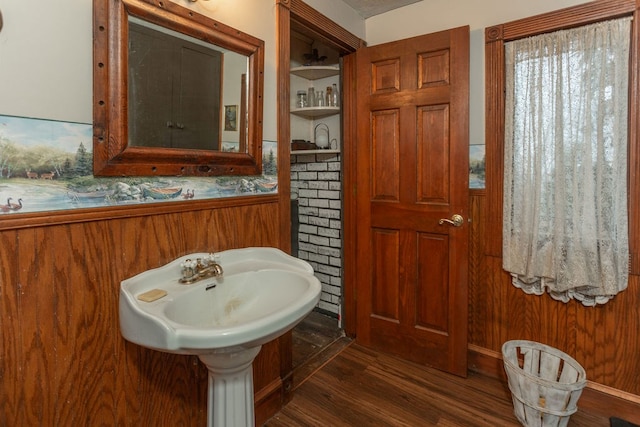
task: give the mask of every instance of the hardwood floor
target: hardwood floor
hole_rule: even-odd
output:
[[[344,337],[344,333],[338,326],[338,320],[334,318],[317,311],[312,311],[308,316],[293,329],[293,365],[294,369],[305,364],[322,352],[339,338]]]
[[[333,354],[321,365],[315,365],[312,375],[297,380],[293,398],[282,410],[264,425],[270,427],[331,426],[492,426],[520,426],[514,415],[510,395],[506,385],[495,379],[472,373],[465,379],[428,368],[368,349],[352,342],[347,338],[340,338],[333,342],[334,350],[337,346],[339,353]],[[581,409],[570,418],[569,426],[610,426],[608,419],[590,414]],[[301,372],[304,363],[293,372]]]
[[[346,346],[351,343],[350,339],[345,337],[343,330],[338,327],[337,319],[318,312],[313,311],[298,325],[293,329],[293,386],[294,390],[309,377],[338,353]]]

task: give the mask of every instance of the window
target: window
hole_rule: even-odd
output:
[[[606,302],[628,285],[627,173],[628,69],[630,33],[630,18],[618,19],[505,43],[505,142],[503,242],[503,268],[512,274],[513,284],[528,293],[541,294],[546,291],[563,302],[575,297],[587,305]]]
[[[635,117],[628,124],[628,106],[636,103],[635,80],[628,85],[630,48],[637,48],[630,44],[633,6],[630,2],[597,2],[604,8],[593,13],[593,5],[589,4],[528,19],[487,29],[487,191],[491,208],[500,222],[489,220],[489,227],[501,237],[487,243],[488,252],[503,257],[503,267],[512,274],[514,284],[529,293],[540,294],[547,291],[555,298],[566,301],[574,297],[586,305],[604,303],[627,286],[629,266],[629,247],[628,212],[633,217],[637,216],[637,202],[632,197],[627,207],[628,188],[636,188],[635,177],[627,184],[627,165],[636,163],[627,154],[631,126],[635,126]]]

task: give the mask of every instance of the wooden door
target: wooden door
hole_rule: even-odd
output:
[[[177,104],[175,114],[176,125],[172,144],[172,148],[214,150],[222,150],[221,146],[223,115],[222,101],[223,73],[223,54],[217,50],[185,42],[178,47],[180,72],[175,84],[176,90],[175,96]]]
[[[356,198],[358,263],[356,269],[357,340],[362,344],[399,355],[413,361],[464,376],[467,369],[467,348],[468,176],[468,156],[469,28],[463,27],[357,50],[357,193]],[[462,216],[462,223],[457,226],[448,223],[454,215]]]

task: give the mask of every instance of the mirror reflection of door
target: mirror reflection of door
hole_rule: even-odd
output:
[[[129,146],[140,146],[169,148],[218,150],[220,138],[222,69],[223,57],[221,52],[130,22],[129,27],[129,87],[128,91],[129,103]]]

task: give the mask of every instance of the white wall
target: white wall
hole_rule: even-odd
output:
[[[470,144],[484,144],[484,28],[522,18],[586,2],[586,0],[425,0],[367,19],[365,23],[366,31],[366,41],[370,46],[461,26],[469,25],[471,33],[470,60]]]
[[[91,63],[92,59],[92,6],[89,0],[0,0],[0,11],[3,17],[3,27],[0,31],[0,114],[61,120],[74,122],[91,123],[92,119],[91,99],[92,81]]]
[[[84,123],[92,123],[92,0],[0,0],[0,11],[3,17],[4,26],[0,32],[0,114]],[[195,10],[265,41],[264,140],[276,140],[276,87],[275,0],[218,0],[191,2],[187,0],[172,0],[177,3]]]
[[[361,39],[365,41],[365,20],[353,9],[345,3],[340,0],[303,0],[310,6],[350,32]]]
[[[4,26],[0,32],[0,114],[88,123],[92,123],[92,2],[88,0],[0,0],[0,11],[3,16]],[[307,0],[308,4],[371,45],[405,38],[463,25],[471,25],[471,116],[471,144],[482,144],[484,140],[484,27],[584,2],[579,0],[426,0],[364,20],[352,9],[340,0]],[[201,0],[195,3],[185,0],[172,0],[257,37],[265,41],[264,140],[276,140],[276,106],[278,101],[276,90],[275,0]]]

